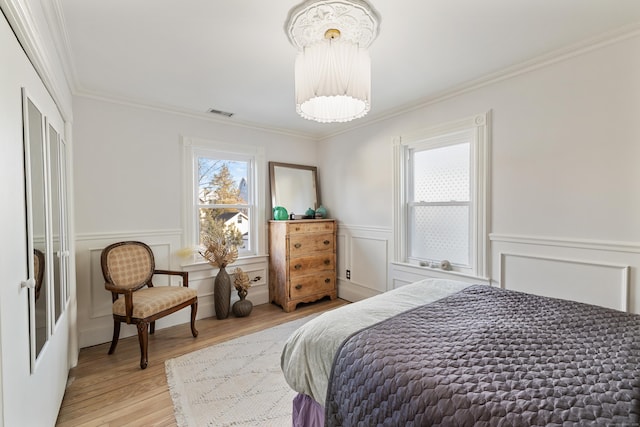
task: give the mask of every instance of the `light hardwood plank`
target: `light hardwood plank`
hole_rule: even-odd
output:
[[[339,299],[331,301],[325,300],[309,304],[302,304],[294,311],[285,314],[277,305],[267,304],[255,306],[250,316],[243,318],[230,317],[223,320],[212,318],[198,320],[196,326],[200,334],[196,339],[191,336],[189,325],[185,324],[159,330],[149,338],[149,365],[144,371],[139,368],[139,347],[137,337],[124,338],[119,341],[115,354],[107,355],[110,342],[81,349],[77,366],[69,372],[69,380],[56,425],[60,427],[150,426],[167,427],[176,426],[172,402],[167,385],[164,364],[166,360],[241,336],[249,334],[316,313],[336,308],[348,302]]]

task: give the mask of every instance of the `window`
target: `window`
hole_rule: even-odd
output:
[[[254,215],[255,207],[249,196],[247,184],[247,177],[253,165],[250,158],[232,158],[226,153],[196,153],[197,172],[198,190],[197,202],[198,208],[198,243],[202,245],[205,234],[207,235],[215,222],[221,222],[228,226],[236,227],[243,237],[243,244],[239,251],[251,251],[249,219]],[[242,226],[242,218],[247,219]]]
[[[396,179],[399,184],[395,197],[396,261],[421,266],[440,266],[441,261],[448,260],[455,272],[482,277],[487,276],[486,247],[487,240],[486,211],[487,206],[488,164],[487,115],[481,115],[436,127],[399,138],[395,145],[396,165]]]
[[[264,188],[264,182],[259,182],[259,177],[263,176],[264,168],[263,150],[255,147],[244,147],[206,141],[196,141],[192,139],[185,139],[183,143],[185,148],[185,194],[187,194],[185,218],[186,218],[186,238],[188,246],[201,246],[204,236],[215,221],[222,221],[225,225],[236,227],[243,236],[243,245],[239,249],[239,257],[259,254],[264,252],[259,248],[264,245],[259,237],[263,232],[264,213],[257,207],[264,206],[264,193],[258,189]]]

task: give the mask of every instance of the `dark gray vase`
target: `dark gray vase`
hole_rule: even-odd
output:
[[[237,317],[245,317],[249,315],[252,311],[253,305],[251,301],[246,299],[247,292],[238,291],[238,293],[240,300],[235,302],[232,307],[233,314]]]
[[[225,319],[229,316],[230,308],[231,284],[231,280],[223,265],[219,270],[214,282],[214,306],[217,319],[221,320]]]

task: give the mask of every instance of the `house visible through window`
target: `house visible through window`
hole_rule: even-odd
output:
[[[237,227],[243,237],[244,245],[241,249],[249,250],[249,222],[242,222],[243,217],[248,219],[251,214],[252,207],[249,203],[246,190],[247,174],[250,166],[248,160],[237,160],[199,155],[197,159],[198,167],[198,195],[199,243],[202,244],[203,236],[207,234],[215,222],[221,222],[227,226]]]
[[[216,221],[221,222],[227,226],[235,227],[242,233],[244,244],[240,251],[250,251],[250,221],[254,208],[249,196],[248,185],[251,166],[251,159],[239,159],[213,153],[196,153],[198,192],[197,200],[198,216],[198,233],[199,243],[202,244],[203,238],[209,231]]]
[[[412,264],[418,266],[439,267],[442,261],[449,261],[453,271],[476,276],[486,277],[487,267],[486,243],[488,238],[487,219],[488,169],[488,147],[487,114],[442,125],[400,138],[395,147],[396,163],[396,179],[401,185],[395,195],[396,262]]]
[[[264,148],[205,140],[184,137],[182,141],[184,165],[184,199],[183,212],[184,216],[185,244],[190,247],[202,246],[204,237],[216,220],[228,226],[234,226],[243,235],[243,244],[239,251],[239,257],[264,254],[265,242],[260,236],[264,235],[265,230],[263,209],[257,208],[264,205],[264,184],[263,177],[265,173]]]

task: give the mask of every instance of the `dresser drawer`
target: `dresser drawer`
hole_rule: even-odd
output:
[[[296,278],[292,277],[289,291],[290,291],[290,299],[303,298],[315,294],[331,291],[335,289],[335,276],[333,271],[327,271],[312,275],[300,276]]]
[[[290,235],[305,233],[329,232],[333,232],[334,228],[334,221],[307,221],[296,223],[293,221],[288,224],[288,231]]]
[[[333,252],[334,246],[334,233],[316,233],[314,234],[303,234],[291,235],[289,239],[289,251],[291,258],[302,254],[321,251],[324,252]]]
[[[301,257],[291,259],[289,265],[289,273],[292,278],[295,276],[304,275],[323,270],[331,270],[335,273],[335,254],[329,253],[330,254],[325,254]]]

